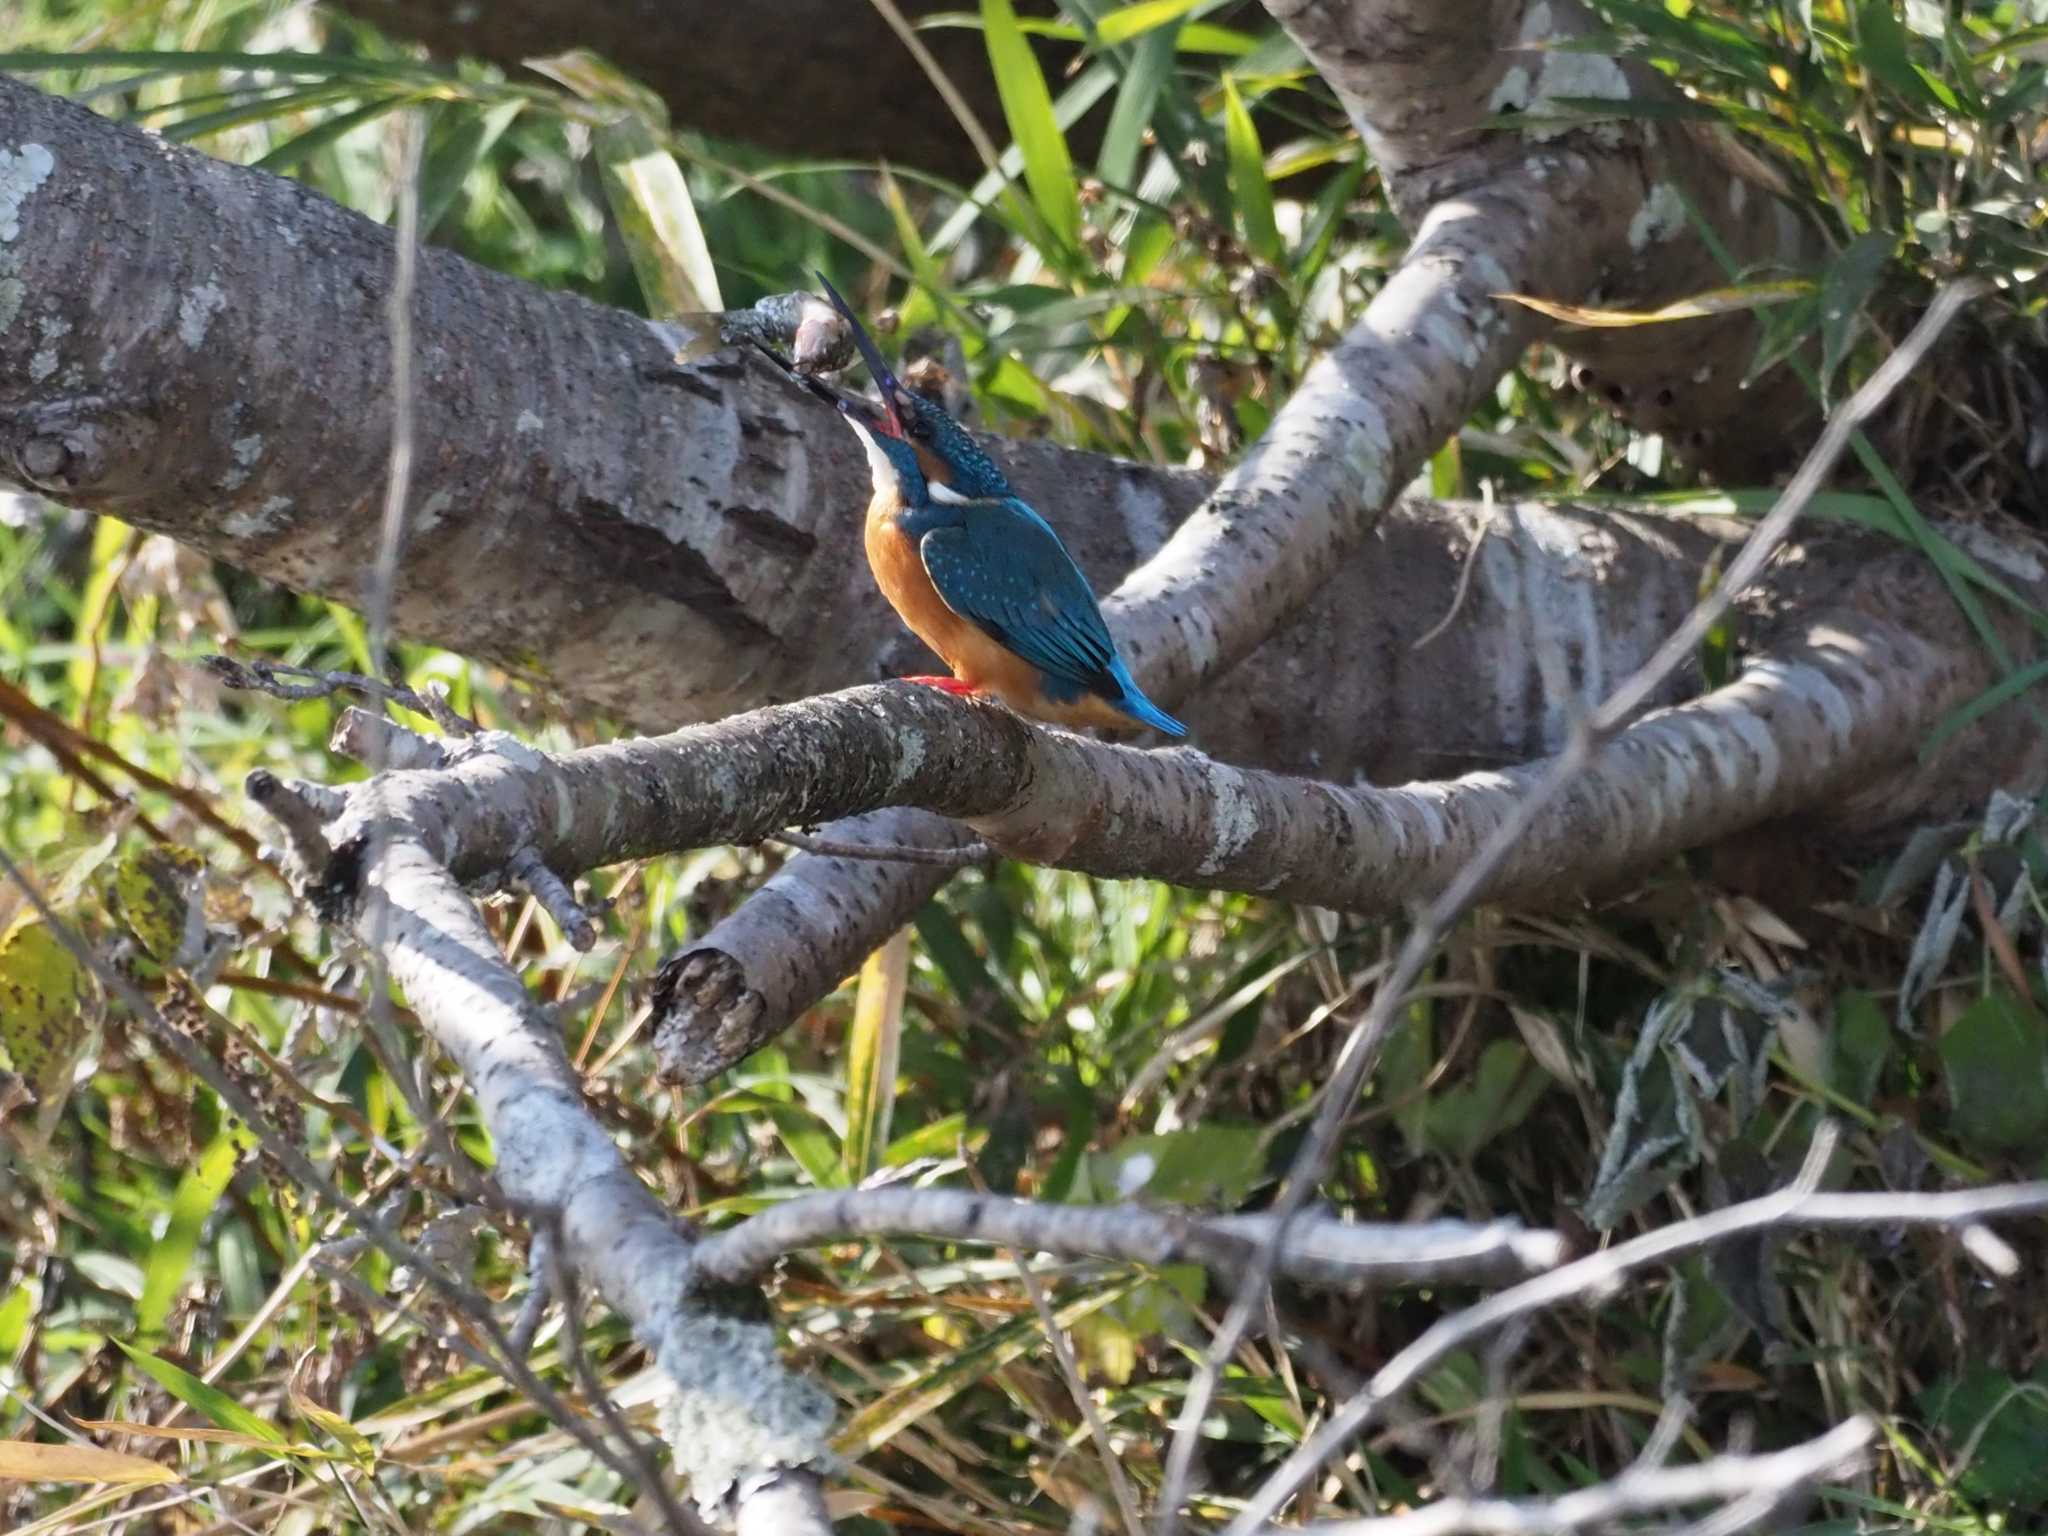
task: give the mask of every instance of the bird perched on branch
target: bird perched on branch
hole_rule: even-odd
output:
[[[1023,715],[1056,723],[1127,730],[1136,723],[1178,738],[1186,728],[1145,697],[1119,654],[1087,582],[1051,526],[1012,490],[999,468],[939,405],[902,387],[840,295],[820,276],[828,294],[847,322],[880,394],[880,408],[808,381],[840,409],[866,448],[874,483],[866,524],[866,551],[878,585],[901,619],[951,667],[953,676],[910,679],[955,693],[991,695]]]

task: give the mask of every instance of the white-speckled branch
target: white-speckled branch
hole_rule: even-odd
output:
[[[1275,1239],[1276,1220],[1261,1214],[1226,1215],[1128,1205],[1067,1206],[960,1190],[889,1187],[825,1193],[788,1200],[702,1241],[696,1256],[700,1274],[736,1281],[753,1278],[783,1254],[844,1235],[877,1236],[916,1233],[1068,1257],[1101,1257],[1153,1265],[1196,1262],[1228,1272],[1242,1269],[1260,1245]],[[1568,1247],[1557,1233],[1529,1230],[1513,1222],[1354,1223],[1306,1213],[1288,1228],[1280,1244],[1278,1270],[1298,1278],[1332,1284],[1379,1287],[1441,1283],[1492,1283],[1516,1279],[1563,1262]]]

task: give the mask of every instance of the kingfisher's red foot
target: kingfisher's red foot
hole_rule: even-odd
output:
[[[904,682],[932,687],[949,694],[960,697],[970,696],[976,691],[971,685],[960,679],[949,675],[917,675],[904,678]]]

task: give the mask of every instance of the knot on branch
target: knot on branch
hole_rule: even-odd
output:
[[[114,494],[141,483],[145,466],[152,464],[159,430],[152,417],[101,396],[83,395],[38,402],[0,418],[0,463],[9,469],[6,477],[59,500]]]

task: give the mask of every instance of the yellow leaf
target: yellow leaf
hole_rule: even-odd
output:
[[[77,1444],[0,1440],[0,1480],[39,1483],[108,1483],[137,1486],[180,1482],[174,1469],[135,1456]]]
[[[874,1171],[881,1150],[888,1145],[892,1120],[910,953],[908,929],[898,931],[869,957],[860,974],[853,1017],[846,1043],[847,1071],[847,1130],[842,1156],[850,1182],[857,1184]]]
[[[44,1145],[68,1096],[74,1069],[92,1039],[94,995],[87,972],[68,948],[33,910],[24,911],[0,938],[0,1069],[11,1067],[39,1108],[32,1140],[37,1147]]]
[[[1786,280],[1709,290],[1649,311],[1625,311],[1574,305],[1513,293],[1495,293],[1492,297],[1523,306],[1551,318],[1574,325],[1595,328],[1622,328],[1704,318],[1783,304],[1815,292],[1815,284],[1805,280]]]
[[[345,1417],[321,1405],[299,1386],[299,1378],[311,1356],[308,1350],[295,1366],[288,1384],[288,1399],[294,1411],[302,1418],[340,1443],[357,1465],[365,1470],[373,1469],[377,1458],[375,1447],[367,1437]]]
[[[129,929],[152,957],[166,966],[181,966],[195,961],[204,946],[203,861],[197,853],[182,847],[151,844],[130,850],[117,861],[108,891],[108,905],[114,916]]]

